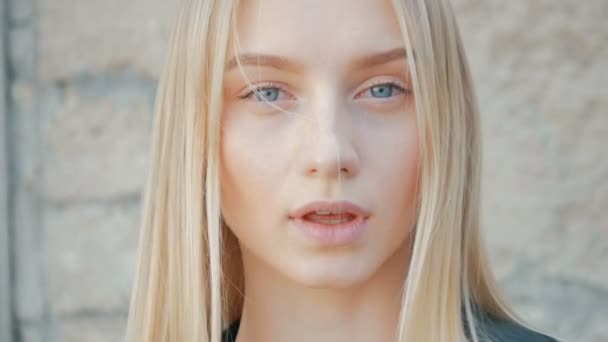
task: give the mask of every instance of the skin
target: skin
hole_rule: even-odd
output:
[[[243,259],[246,297],[237,342],[312,341],[391,341],[395,336],[403,283],[408,269],[411,231],[416,219],[416,185],[418,180],[419,152],[416,111],[405,56],[393,55],[391,59],[370,65],[360,63],[367,57],[404,47],[404,41],[389,1],[349,0],[247,0],[240,6],[238,22],[239,54],[258,54],[282,56],[280,61],[260,58],[271,65],[249,65],[244,57],[242,70],[231,65],[235,52],[229,51],[225,75],[221,146],[222,216],[239,241]],[[368,228],[358,240],[345,246],[335,247],[322,246],[306,237],[289,222],[288,213],[313,200],[349,200],[370,211]],[[248,80],[263,93],[252,93]]]

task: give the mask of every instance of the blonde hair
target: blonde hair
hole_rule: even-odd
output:
[[[243,279],[238,246],[235,238],[220,218],[219,164],[220,120],[224,64],[236,21],[238,0],[184,0],[174,31],[167,61],[158,90],[150,168],[144,199],[138,261],[130,307],[127,332],[127,341],[220,341],[222,329],[232,320],[239,317],[243,303]],[[448,0],[394,0],[393,5],[402,29],[413,83],[419,126],[421,152],[420,195],[419,212],[409,270],[406,279],[399,323],[397,341],[465,341],[465,330],[470,332],[470,341],[480,341],[483,331],[477,327],[478,311],[500,319],[519,321],[500,297],[483,249],[480,234],[480,140],[478,110],[471,78],[455,18]]]

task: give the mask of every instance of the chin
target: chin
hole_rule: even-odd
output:
[[[360,255],[357,257],[353,255],[319,255],[311,257],[303,258],[299,260],[284,260],[284,269],[279,271],[286,277],[294,282],[310,288],[343,288],[352,287],[364,283],[371,278],[377,270],[376,263],[371,260],[364,258]]]

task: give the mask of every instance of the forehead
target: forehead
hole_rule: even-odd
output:
[[[380,51],[386,51],[404,45],[402,35],[390,0],[243,0],[238,11],[237,31],[239,52],[276,54],[297,60],[307,65],[322,65],[327,66],[346,62],[354,57]]]

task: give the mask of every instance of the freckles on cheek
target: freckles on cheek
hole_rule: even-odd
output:
[[[221,151],[224,168],[230,178],[237,182],[239,179],[248,178],[258,173],[256,168],[259,164],[259,153],[256,153],[256,146],[255,142],[248,138],[247,134],[238,130],[225,130],[222,139],[222,147]]]
[[[230,121],[226,121],[223,127],[221,155],[226,181],[236,186],[242,195],[258,192],[258,196],[266,193],[272,186],[271,181],[277,179],[280,168],[280,145],[276,140],[276,136],[271,135],[255,121],[235,118]]]
[[[403,163],[402,168],[407,175],[410,176],[410,183],[415,183],[420,161],[419,156],[420,152],[417,132],[411,132],[409,136],[404,139],[403,146],[400,150],[402,163]]]
[[[221,174],[222,208],[226,221],[232,229],[238,229],[251,223],[251,213],[255,212],[255,208],[251,206],[255,203],[255,196],[264,196],[264,188],[260,175],[258,156],[255,152],[255,147],[250,140],[234,122],[226,122],[223,126],[221,146]]]
[[[399,130],[391,130],[384,133],[382,143],[383,145],[375,155],[377,159],[376,161],[377,165],[385,165],[383,174],[379,175],[382,179],[389,180],[395,190],[402,194],[405,189],[408,192],[414,188],[417,181],[419,164],[420,160],[419,155],[419,150],[418,135],[416,129],[412,126],[401,126]]]
[[[281,189],[285,175],[284,147],[280,140],[278,133],[269,134],[263,123],[245,118],[241,118],[225,124],[222,136],[221,148],[222,170],[221,178],[222,184],[222,204],[227,224],[239,235],[244,236],[254,230],[273,226],[277,218],[273,215],[261,215],[261,213],[281,211]]]
[[[245,109],[241,109],[228,113],[223,123],[223,129],[222,140],[224,161],[231,172],[239,172],[238,177],[244,176],[243,173],[247,173],[246,177],[262,180],[272,177],[280,176],[288,165],[290,154],[288,150],[294,135],[292,129],[291,120],[282,116],[273,114],[264,115],[250,112]]]

